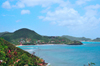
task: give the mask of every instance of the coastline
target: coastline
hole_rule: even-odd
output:
[[[82,44],[36,44],[36,46],[47,45],[84,45]],[[23,46],[28,46],[28,45],[16,45],[16,47]],[[30,46],[32,45],[29,45],[29,47]]]
[[[68,45],[66,44],[36,44],[37,46],[40,45]],[[16,45],[16,47],[23,46],[28,46],[26,45]],[[31,46],[31,45],[30,44],[30,46]]]
[[[44,66],[50,66],[50,63],[47,63],[45,62]],[[14,47],[24,46],[28,46],[26,45],[17,45]],[[45,61],[44,59],[43,61]],[[46,45],[46,44],[45,43],[45,45]],[[52,43],[52,45],[53,45],[53,44]]]
[[[32,66],[35,65],[35,66],[40,65],[40,66],[47,66],[49,64],[45,62],[45,60],[43,60],[42,58],[39,58],[39,57],[33,54],[31,54],[28,52],[24,50],[23,50],[21,48],[19,48],[5,40],[4,39],[0,38],[0,42],[1,43],[0,46],[3,46],[0,48],[1,49],[1,52],[0,53],[1,55],[0,56],[4,58],[0,58],[0,66],[7,66],[10,65],[10,66],[18,65],[18,66],[27,66],[29,65]],[[22,45],[17,45],[17,46],[22,46]],[[2,53],[5,53],[2,55]],[[30,61],[27,61],[27,59]],[[2,47],[4,47],[3,49]],[[10,64],[9,62],[11,62]],[[27,64],[26,61],[27,61]],[[1,55],[2,55],[2,56]],[[6,56],[5,55],[6,55]],[[34,59],[33,59],[34,58]],[[7,60],[6,60],[7,59]],[[20,61],[20,62],[19,62]],[[19,62],[19,63],[18,63]]]
[[[66,44],[36,44],[36,46],[48,45],[68,45]],[[16,47],[24,46],[28,46],[26,45],[16,45]],[[50,66],[50,63],[46,63],[46,66]],[[30,46],[31,46],[31,45],[30,44]]]
[[[86,46],[84,46],[84,44],[82,46],[67,46],[65,45],[66,46],[66,50],[62,48],[61,48],[61,51],[58,50],[56,49],[54,49],[56,47],[55,45],[57,45],[57,44],[53,44],[51,45],[51,44],[44,44],[44,45],[48,45],[48,46],[54,46],[50,48],[53,48],[53,50],[52,51],[46,50],[47,53],[53,52],[53,50],[56,50],[58,54],[58,52],[61,53],[61,52],[66,54],[61,54],[61,55],[64,55],[64,57],[66,57],[66,59],[68,59],[68,60],[66,60],[67,62],[70,58],[67,58],[70,57],[70,55],[74,58],[75,55],[73,54],[71,55],[71,52],[73,52],[74,50],[73,50],[73,47],[77,50],[75,50],[75,53],[78,54],[76,53],[78,51],[80,55],[80,51],[84,52],[84,51],[86,51],[86,49],[84,49],[84,51],[83,51],[83,48],[85,48]],[[54,55],[53,55],[49,58],[49,56],[46,56],[46,54],[45,55],[46,58],[44,58],[44,54],[39,54],[39,56],[42,56],[43,55],[43,59],[47,60],[47,58],[51,60],[54,58]],[[49,66],[49,64],[52,65],[54,64],[54,66],[58,66],[56,65],[57,64],[56,62],[54,63],[52,61],[49,61],[47,62],[48,63],[47,66]],[[63,64],[63,63],[65,63],[65,60],[62,62],[63,65],[60,64],[61,66],[68,66]],[[64,45],[64,44],[58,44],[58,46],[60,48],[60,45]],[[78,55],[77,55],[78,58],[82,57],[83,58],[81,55],[78,56]],[[88,60],[86,59],[87,61],[85,62],[86,63],[86,62],[91,62],[91,61],[89,61],[89,59]],[[77,59],[76,57],[74,60],[78,61],[76,59]],[[60,56],[58,55],[58,59],[59,59]],[[74,64],[71,65],[73,66],[76,62]],[[84,63],[83,61],[81,64]],[[43,46],[39,44],[38,45]],[[64,46],[61,46],[65,48]],[[89,47],[87,47],[87,50]],[[92,54],[92,51],[90,50]],[[54,51],[54,54],[55,54],[55,51]],[[88,55],[86,56],[88,58]],[[62,57],[62,59],[65,59]],[[64,51],[62,52],[62,50]],[[68,54],[69,52],[70,54]],[[58,60],[55,58],[56,60]],[[25,46],[26,47],[27,45]],[[90,47],[91,50],[91,47]],[[88,51],[86,52],[87,53]],[[60,60],[59,60],[60,63]],[[86,44],[88,46],[87,44]],[[79,48],[79,47],[81,47]],[[66,56],[66,55],[68,55]],[[84,58],[86,58],[84,57]],[[96,63],[96,64],[98,64]],[[90,45],[91,46],[91,45]],[[30,47],[31,47],[31,46]],[[49,48],[49,47],[48,47]],[[78,48],[77,48],[78,47]],[[81,48],[82,47],[82,48]],[[47,51],[48,51],[48,52]],[[94,61],[93,61],[94,62]],[[70,63],[70,62],[69,62]],[[80,64],[80,63],[79,63]],[[70,65],[70,64],[69,65]]]

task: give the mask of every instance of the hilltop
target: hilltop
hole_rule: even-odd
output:
[[[69,39],[64,37],[56,36],[44,36],[40,35],[34,31],[26,28],[21,28],[23,29],[16,30],[16,31],[12,33],[8,32],[10,33],[6,33],[0,36],[1,37],[2,37],[6,40],[16,45],[22,44],[27,45],[27,44],[29,45],[32,44],[30,45],[39,44],[70,44],[81,45],[82,43],[78,41],[72,41]]]
[[[23,65],[30,66],[46,66],[46,64],[43,59],[41,59],[38,57],[23,50],[14,46],[14,45],[5,40],[1,38],[0,39],[0,66],[25,66]]]

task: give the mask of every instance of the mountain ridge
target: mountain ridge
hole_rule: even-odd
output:
[[[65,37],[73,41],[91,41],[93,39],[82,37],[75,37],[67,35],[63,35],[62,37]]]

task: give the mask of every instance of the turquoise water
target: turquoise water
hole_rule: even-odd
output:
[[[33,53],[34,50],[35,54],[35,55],[40,56],[38,57],[42,58],[47,62],[51,64],[51,66],[83,66],[85,65],[83,64],[88,65],[88,61],[89,63],[92,62],[96,64],[95,66],[100,66],[100,42],[84,42],[83,41],[84,45],[36,45],[20,46],[20,48],[24,50],[30,52],[28,53]]]

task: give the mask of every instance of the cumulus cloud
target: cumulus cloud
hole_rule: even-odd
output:
[[[17,2],[16,5],[16,7],[20,8],[24,8],[25,7],[24,3],[20,2]]]
[[[30,14],[30,10],[23,10],[22,9],[21,14]]]
[[[96,27],[100,21],[100,17],[98,20],[92,12],[87,12],[82,16],[79,16],[81,15],[77,12],[79,11],[77,11],[72,8],[63,7],[63,8],[56,9],[54,12],[48,11],[46,16],[41,16],[44,22],[45,21],[50,21],[52,23],[56,24],[60,26],[68,26],[66,27],[72,30],[70,31],[75,30],[80,30],[85,31],[90,30],[96,28]],[[90,13],[92,16],[89,15]],[[88,16],[87,14],[88,13]]]
[[[8,2],[10,1],[5,1],[2,5],[3,8],[10,9],[11,7],[10,3]]]
[[[86,3],[87,2],[92,0],[77,0],[76,3],[77,5],[81,5]]]
[[[60,26],[64,26],[64,25],[73,25],[73,23],[76,23],[76,22],[73,22],[73,20],[75,20],[78,19],[79,15],[78,12],[73,9],[73,8],[70,8],[70,9],[66,7],[60,9],[55,10],[54,12],[49,11],[47,12],[47,16],[43,18],[44,21],[52,21],[52,22],[57,22],[59,26],[60,25]],[[72,24],[69,24],[70,22],[73,22]],[[75,24],[74,25],[75,25]]]
[[[98,9],[100,9],[100,5],[99,4],[87,6],[84,8],[86,11],[86,16],[94,16],[98,15]]]

